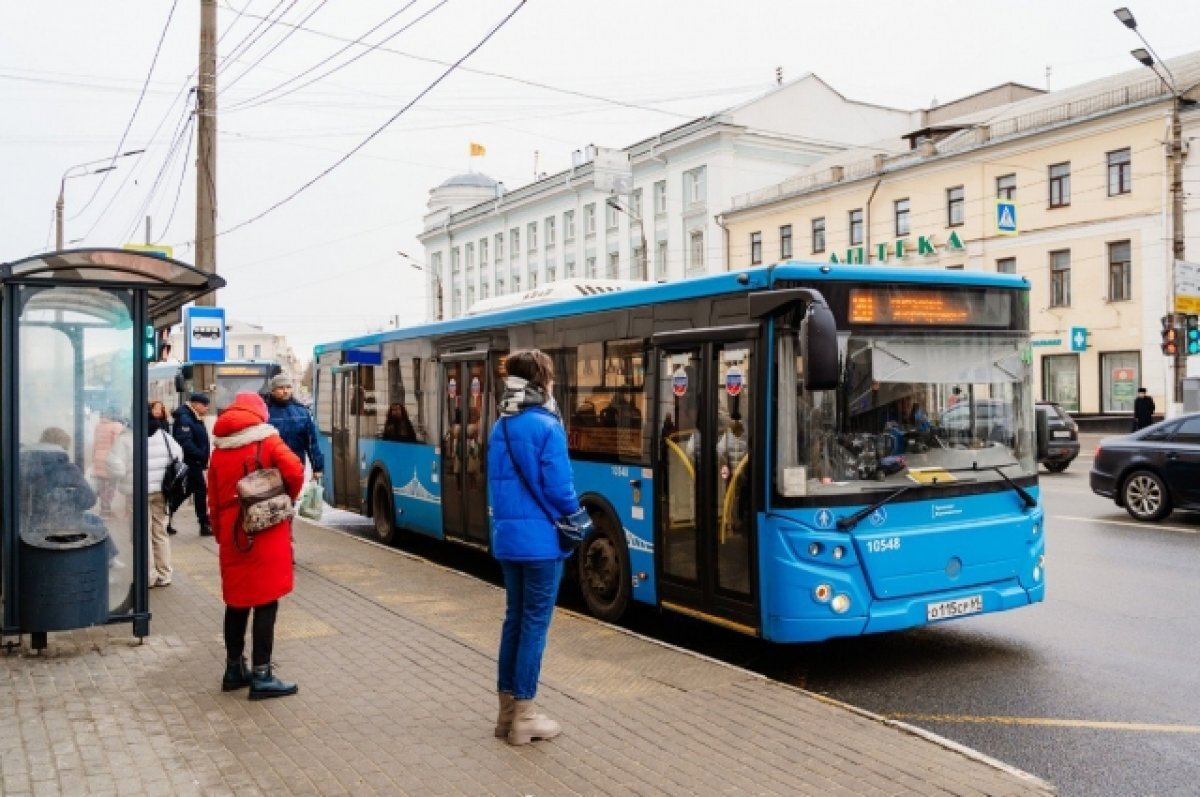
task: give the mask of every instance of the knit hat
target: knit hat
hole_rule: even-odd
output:
[[[193,392],[189,398],[189,401],[205,405],[206,406],[210,404],[210,399],[206,393],[200,392]]]
[[[287,387],[292,388],[294,385],[292,377],[284,373],[280,373],[272,378],[270,381],[270,389],[272,390],[283,387]]]

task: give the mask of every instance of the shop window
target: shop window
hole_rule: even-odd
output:
[[[1138,352],[1110,352],[1100,354],[1101,384],[1101,411],[1107,413],[1132,413],[1137,390],[1140,385],[1140,357]]]
[[[1042,377],[1043,395],[1046,400],[1057,402],[1070,412],[1079,412],[1079,357],[1075,354],[1064,354],[1062,355],[1050,355],[1042,357]]]

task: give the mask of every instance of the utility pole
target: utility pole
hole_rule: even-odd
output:
[[[201,272],[216,274],[215,240],[216,208],[216,45],[217,11],[216,0],[200,0],[201,7],[198,82],[197,93],[197,156],[196,186],[195,265]],[[200,389],[211,390],[215,384],[214,370],[210,364],[194,368],[194,384]],[[199,298],[196,305],[212,307],[216,305],[216,293],[210,292]]]

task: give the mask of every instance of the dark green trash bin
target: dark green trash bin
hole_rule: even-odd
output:
[[[19,621],[22,632],[30,633],[78,629],[105,623],[108,617],[108,575],[107,530],[97,517],[97,522],[70,529],[38,528],[21,531],[18,572],[19,592]]]

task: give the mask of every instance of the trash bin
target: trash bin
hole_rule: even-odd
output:
[[[108,579],[107,530],[99,518],[84,518],[95,521],[78,524],[73,528],[35,527],[21,532],[18,566],[19,600],[19,623],[22,632],[41,632],[70,630],[105,623],[108,617]]]

